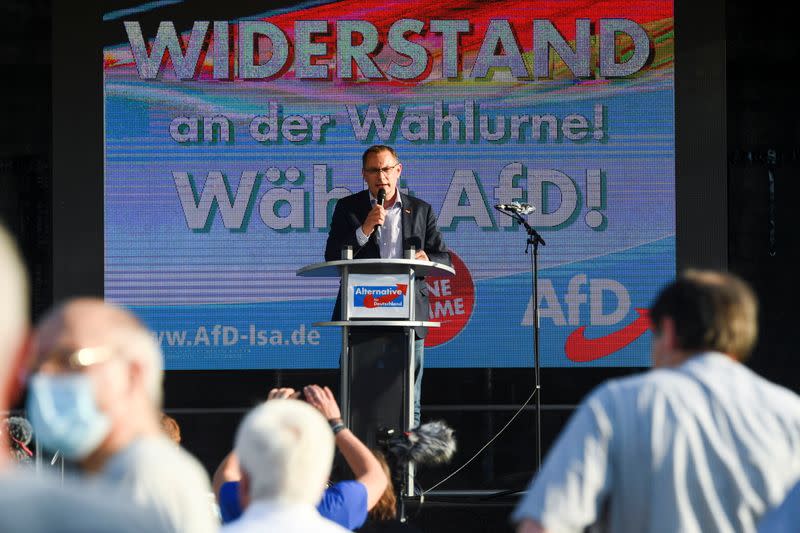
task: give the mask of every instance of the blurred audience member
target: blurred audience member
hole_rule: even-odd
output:
[[[151,335],[133,315],[122,309],[95,299],[76,299],[58,307],[47,314],[38,326],[34,340],[34,374],[30,382],[28,410],[39,444],[50,450],[59,450],[67,459],[75,462],[88,477],[113,487],[144,509],[153,509],[169,530],[201,533],[216,531],[219,526],[208,506],[209,481],[204,469],[193,457],[165,437],[159,423],[163,372],[161,352]]]
[[[329,387],[322,388],[316,385],[309,385],[303,389],[302,395],[290,388],[273,388],[268,395],[268,400],[300,397],[313,406],[326,418],[334,433],[336,446],[355,475],[355,480],[343,481],[330,485],[324,492],[317,508],[321,515],[348,529],[354,529],[362,525],[366,519],[368,510],[373,508],[381,497],[389,480],[384,474],[380,464],[372,453],[343,423],[338,405]],[[238,497],[238,482],[241,476],[238,461],[234,452],[223,460],[214,476],[214,486],[218,495],[223,521],[228,522],[237,518],[241,513]]]
[[[241,533],[261,531],[279,531],[283,533],[307,533],[343,532],[347,530],[320,515],[315,506],[322,496],[332,465],[334,453],[334,437],[324,417],[307,403],[292,399],[277,399],[263,403],[245,417],[237,432],[234,451],[239,460],[241,473],[239,491],[244,512],[240,518],[222,527],[222,533]]]
[[[759,518],[782,501],[790,488],[800,479],[800,396],[760,378],[741,363],[749,354],[757,337],[757,301],[751,290],[742,280],[725,273],[690,271],[662,290],[651,309],[653,370],[642,375],[613,380],[595,390],[579,407],[549,453],[544,464],[511,518],[519,523],[518,532],[579,532],[595,522],[614,532],[754,532]]]
[[[373,449],[373,453],[380,464],[383,471],[388,481],[386,488],[375,506],[368,511],[368,519],[379,521],[394,520],[397,516],[397,500],[392,480],[392,475],[390,467],[383,453]]]
[[[392,481],[392,476],[391,469],[383,453],[379,451],[373,451],[376,458],[381,465],[384,472],[389,482],[384,492],[375,506],[368,512],[368,520],[362,527],[358,529],[358,533],[391,533],[395,532],[410,533],[420,532],[421,530],[407,522],[402,522],[397,519],[397,499]]]
[[[162,412],[160,416],[160,426],[165,436],[176,445],[180,447],[182,439],[180,427],[176,419]],[[221,522],[221,515],[220,510],[215,493],[211,491],[207,493],[208,501],[212,514],[215,517],[216,523]]]
[[[68,483],[63,488],[48,479],[34,478],[32,471],[16,469],[11,461],[7,439],[10,432],[1,431],[0,436],[0,532],[51,533],[152,533],[164,531],[150,515],[134,510],[106,495],[82,486],[73,486]],[[22,263],[10,238],[4,229],[0,226],[0,323],[0,411],[7,411],[18,398],[23,386],[28,352],[25,348],[27,335],[28,299],[28,286]]]
[[[181,436],[180,427],[175,419],[165,413],[162,412],[160,420],[161,429],[168,438],[176,444],[181,444]]]

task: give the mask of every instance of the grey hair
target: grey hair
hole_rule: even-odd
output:
[[[327,421],[315,408],[302,401],[290,399],[277,399],[268,401],[251,411],[242,422],[237,432],[235,448],[243,472],[247,475],[250,482],[250,497],[252,501],[260,500],[277,501],[315,505],[320,499],[331,469],[334,453],[334,437]]]

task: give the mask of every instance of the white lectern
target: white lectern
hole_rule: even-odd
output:
[[[343,259],[305,266],[297,271],[297,276],[340,277],[341,320],[318,322],[314,326],[342,327],[342,345],[340,395],[340,405],[344,422],[368,447],[376,447],[378,430],[382,428],[398,428],[406,432],[413,425],[414,410],[415,326],[439,327],[439,322],[419,321],[415,315],[416,284],[425,282],[419,278],[429,275],[454,275],[454,269],[443,264],[413,259],[352,259],[352,250],[345,250]],[[413,465],[410,465],[403,493],[407,496],[413,496]],[[406,251],[406,257],[414,257],[412,249]]]

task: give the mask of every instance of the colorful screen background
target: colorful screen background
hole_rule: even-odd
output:
[[[442,77],[439,37],[428,33],[415,40],[431,50],[429,71],[416,80],[298,80],[291,69],[272,80],[217,80],[211,74],[211,52],[192,80],[178,80],[168,60],[156,80],[140,79],[128,42],[104,48],[105,206],[105,297],[135,310],[160,341],[167,369],[337,368],[341,343],[339,330],[312,325],[329,319],[338,286],[337,280],[296,277],[297,268],[322,261],[332,207],[339,196],[362,190],[361,154],[371,143],[394,145],[403,164],[401,188],[433,205],[459,274],[453,279],[429,280],[433,314],[444,326],[426,339],[426,367],[532,367],[531,264],[524,231],[492,206],[515,200],[534,204],[538,210],[527,218],[547,242],[539,251],[541,362],[546,367],[608,366],[631,367],[650,365],[646,310],[659,288],[675,275],[675,187],[673,5],[670,1],[630,2],[416,2],[366,3],[347,0],[264,13],[242,13],[242,19],[270,21],[291,37],[295,20],[369,20],[383,36],[397,19],[469,19],[472,30],[459,41],[462,72],[470,72],[491,19],[507,19],[513,27],[526,64],[532,65],[533,19],[547,19],[574,45],[576,19],[627,18],[646,29],[652,48],[649,64],[635,74],[621,79],[576,79],[553,52],[551,79],[518,80],[499,67],[488,80]],[[249,130],[254,117],[270,115],[272,103],[282,120],[292,115],[331,117],[319,139],[257,141]],[[578,140],[544,134],[536,140],[530,128],[516,138],[509,134],[513,115],[555,116],[559,123],[585,117],[587,135]],[[395,117],[395,128],[356,135],[371,105],[381,121]],[[436,113],[457,117],[460,139],[447,126],[441,139],[434,134]],[[504,121],[507,134],[491,141],[480,136],[481,120],[490,134]],[[178,142],[196,121],[203,139]],[[468,109],[474,116],[475,139],[465,139]],[[380,66],[393,60],[386,48],[374,58]],[[227,139],[211,119],[230,121]],[[425,136],[416,116],[430,118]],[[622,38],[617,48],[624,59],[626,41]]]

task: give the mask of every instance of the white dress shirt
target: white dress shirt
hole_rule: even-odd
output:
[[[251,503],[246,509],[240,518],[222,527],[219,533],[262,533],[268,531],[284,533],[343,533],[348,531],[337,524],[320,516],[315,507],[307,504],[297,504],[273,501],[258,500]]]
[[[152,509],[169,530],[197,533],[216,533],[219,528],[219,520],[214,514],[208,496],[212,491],[206,471],[198,461],[182,448],[162,435],[138,438],[110,458],[101,471],[92,477],[95,482],[107,484],[109,491],[114,489],[127,496],[129,500],[146,510]]]

